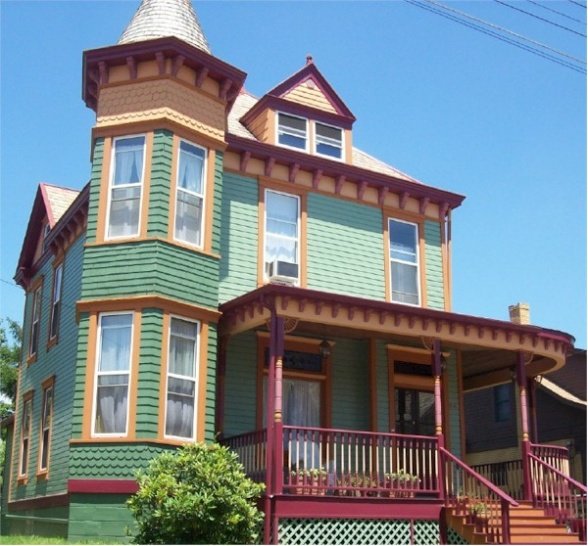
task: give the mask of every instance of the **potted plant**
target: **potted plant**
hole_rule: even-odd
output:
[[[324,468],[320,467],[321,468],[314,468],[307,471],[309,479],[311,486],[309,494],[314,495],[318,495],[323,496],[326,494],[327,478],[327,472]]]
[[[294,487],[292,488],[297,495],[308,494],[308,471],[301,469],[296,470],[291,470],[291,483]]]
[[[475,524],[477,531],[484,532],[487,530],[488,522],[490,518],[490,507],[486,503],[482,502],[478,502],[470,506],[470,514],[472,515],[471,522]]]

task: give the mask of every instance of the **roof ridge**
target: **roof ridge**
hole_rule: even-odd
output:
[[[130,22],[118,40],[118,44],[123,44],[144,41],[159,38],[173,36],[209,54],[210,49],[191,0],[141,0],[141,3]]]

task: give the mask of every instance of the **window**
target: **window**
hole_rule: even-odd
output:
[[[175,220],[175,239],[195,246],[202,246],[202,237],[205,167],[205,158],[206,150],[184,141],[180,141],[179,152],[176,199]]]
[[[417,224],[391,219],[389,223],[391,286],[392,301],[407,304],[418,305],[420,301],[418,248],[418,229]]]
[[[315,153],[332,158],[342,159],[343,155],[343,146],[342,148],[343,134],[342,129],[317,122],[315,124]]]
[[[108,222],[108,238],[115,238],[135,236],[139,233],[140,208],[144,165],[145,136],[140,136],[118,138],[114,140],[113,159],[113,166],[111,175],[110,206]]]
[[[94,434],[101,435],[123,435],[127,433],[129,386],[133,314],[128,312],[118,314],[101,314],[99,320],[97,367],[96,373]]]
[[[35,356],[38,350],[39,332],[40,328],[41,306],[42,284],[34,290],[32,298],[32,304],[31,325],[29,343],[29,357]]]
[[[59,321],[61,305],[61,293],[63,270],[63,264],[59,264],[54,270],[53,288],[50,324],[50,331],[49,338],[53,339],[57,337],[59,326]]]
[[[265,273],[269,276],[273,261],[279,261],[299,265],[299,198],[292,195],[266,190],[265,197],[265,255],[264,259]],[[298,278],[298,266],[287,271],[289,277]]]
[[[24,397],[21,424],[21,445],[20,454],[19,477],[26,477],[28,470],[28,464],[30,444],[30,438],[32,414],[32,393]]]
[[[495,422],[505,422],[510,420],[512,412],[511,401],[511,385],[507,383],[493,387],[494,407]]]
[[[281,113],[278,113],[278,130],[277,139],[279,144],[285,146],[305,150],[307,149],[307,120],[302,118]]]
[[[41,420],[40,456],[39,461],[39,472],[46,472],[48,468],[49,453],[51,434],[52,417],[53,407],[53,384],[49,384],[43,391],[43,400]]]
[[[172,317],[170,327],[167,384],[166,407],[165,436],[193,439],[195,435],[195,406],[197,386],[198,339],[199,323]]]

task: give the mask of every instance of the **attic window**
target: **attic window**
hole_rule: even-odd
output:
[[[279,144],[285,146],[303,150],[307,150],[307,119],[280,113],[278,115],[278,121],[277,138]]]
[[[339,128],[317,122],[315,124],[315,154],[340,159],[342,158],[342,130]]]

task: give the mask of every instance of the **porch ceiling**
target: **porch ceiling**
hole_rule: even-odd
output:
[[[220,322],[221,335],[231,335],[248,330],[264,328],[272,313],[292,319],[295,334],[319,338],[343,337],[359,339],[376,338],[388,343],[414,345],[431,348],[433,339],[439,339],[444,349],[454,348],[460,350],[465,391],[510,381],[518,353],[523,352],[527,355],[527,374],[533,376],[562,366],[568,352],[573,346],[573,337],[562,332],[526,325],[398,304],[327,293],[295,287],[268,284],[220,306],[223,315]]]

